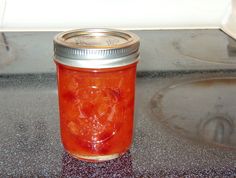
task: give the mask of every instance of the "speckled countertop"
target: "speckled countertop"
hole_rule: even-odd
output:
[[[177,177],[181,176],[192,177],[236,177],[236,145],[235,128],[236,93],[232,87],[236,86],[236,71],[235,42],[220,31],[214,30],[191,30],[189,31],[136,31],[142,39],[142,58],[137,75],[137,84],[135,114],[135,128],[133,145],[129,152],[117,159],[101,163],[88,163],[74,159],[64,152],[60,139],[57,100],[57,95],[55,75],[55,68],[51,60],[52,53],[51,40],[55,33],[47,32],[3,33],[1,41],[0,52],[0,177],[164,177]],[[190,89],[179,84],[197,80],[209,80],[208,84],[202,84]],[[228,118],[219,119],[203,126],[196,122],[205,122],[208,118],[219,112]],[[187,112],[180,112],[189,100],[192,104],[188,104]],[[207,132],[211,136],[207,137],[199,133],[199,128],[203,133]],[[192,50],[192,47],[198,45],[200,49]],[[186,96],[181,97],[182,91],[186,92]],[[212,81],[220,78],[220,81],[212,82]],[[221,44],[216,45],[217,39]],[[196,102],[201,103],[199,108]],[[209,108],[206,112],[203,108]],[[179,111],[174,112],[176,107]],[[207,41],[203,46],[203,41]]]

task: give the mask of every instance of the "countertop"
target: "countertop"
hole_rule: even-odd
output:
[[[123,156],[114,160],[101,163],[88,163],[74,159],[64,151],[60,138],[57,96],[55,67],[52,61],[52,40],[56,32],[11,32],[1,33],[0,48],[0,171],[0,177],[164,177],[178,177],[182,176],[191,177],[236,177],[236,112],[236,89],[236,51],[236,42],[219,30],[178,30],[174,31],[135,31],[141,38],[141,59],[137,73],[134,138],[132,148]],[[210,137],[205,137],[206,133]]]

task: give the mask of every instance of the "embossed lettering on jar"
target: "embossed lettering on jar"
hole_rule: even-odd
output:
[[[131,147],[133,128],[134,104],[135,89],[136,67],[139,56],[139,38],[134,34],[129,32],[107,29],[80,29],[61,33],[56,36],[54,40],[54,60],[57,66],[58,93],[59,99],[60,122],[62,143],[66,151],[76,158],[91,161],[101,161],[113,159],[125,153]]]

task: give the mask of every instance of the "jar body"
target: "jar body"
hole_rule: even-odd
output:
[[[66,151],[76,158],[83,159],[89,161],[101,161],[113,159],[126,152],[130,147],[132,142],[133,128],[134,104],[135,90],[136,68],[137,62],[126,66],[120,67],[101,69],[89,69],[65,66],[56,62],[57,66],[57,73],[58,89],[59,103],[60,121],[61,137],[63,145]]]

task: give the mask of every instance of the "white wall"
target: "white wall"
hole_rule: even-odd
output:
[[[232,0],[228,7],[228,8],[222,21],[222,24],[221,29],[227,33],[227,34],[236,39],[236,0]]]
[[[60,0],[0,0],[0,25],[1,30],[63,30],[73,28],[96,27],[107,27],[129,29],[154,29],[203,28],[217,28],[221,27],[221,23],[226,12],[229,8],[230,0]]]

